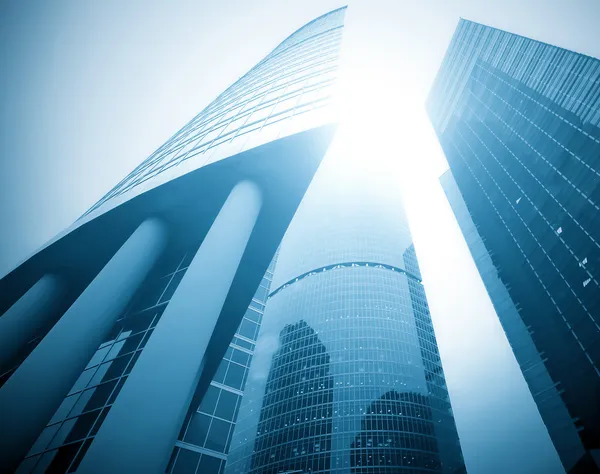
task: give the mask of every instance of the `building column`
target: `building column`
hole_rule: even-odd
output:
[[[143,222],[116,253],[40,343],[0,389],[0,467],[3,472],[13,472],[50,419],[81,373],[161,254],[166,242],[166,230],[162,222],[154,217]]]
[[[259,188],[253,182],[243,181],[235,186],[212,225],[115,402],[77,470],[78,474],[142,472],[148,474],[163,474],[202,372],[204,355],[260,211],[262,201]]]
[[[18,357],[30,341],[39,335],[40,331],[50,325],[56,310],[56,305],[61,294],[61,283],[58,277],[47,273],[41,278],[14,304],[0,317],[0,371],[10,370],[17,362]]]

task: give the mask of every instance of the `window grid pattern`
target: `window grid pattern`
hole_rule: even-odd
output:
[[[474,66],[480,60],[503,72],[539,93],[546,98],[576,115],[583,124],[600,125],[600,63],[594,58],[466,20],[461,19],[440,69],[444,73],[437,76],[428,100],[428,108],[435,126],[438,130],[443,131],[458,104],[459,98],[469,79]]]
[[[96,203],[84,216],[101,207],[104,203],[169,170],[173,177],[276,139],[332,121],[332,100],[333,88],[337,73],[345,7],[322,16],[305,25],[283,42],[266,57],[225,91]]]
[[[564,466],[573,466],[585,452],[567,409],[560,398],[561,384],[553,381],[543,363],[548,360],[544,352],[538,352],[533,339],[531,328],[527,326],[519,313],[523,308],[513,301],[506,286],[502,281],[488,251],[473,221],[451,171],[447,171],[440,179],[472,255],[506,335],[541,415],[548,427],[557,450],[561,455]]]
[[[508,63],[525,49],[526,40],[516,37],[504,47],[505,65],[479,58],[472,64],[468,78],[448,99],[456,104],[445,128],[437,130],[454,178],[474,223],[497,271],[535,344],[539,356],[533,358],[514,350],[565,468],[569,470],[586,451],[600,448],[600,420],[597,407],[600,388],[600,228],[596,218],[600,209],[600,128],[591,124],[600,113],[598,78],[600,61],[552,47],[552,67],[534,79],[523,71],[538,71],[548,54],[539,43],[535,54],[519,61],[519,67]],[[558,401],[555,393],[560,394],[560,402],[570,413],[570,423],[566,426],[560,410],[547,406]],[[450,65],[440,76],[451,74]],[[432,120],[439,125],[440,115]],[[512,328],[506,328],[510,339]]]
[[[80,462],[120,391],[186,271],[194,255],[194,251],[183,254],[175,253],[168,255],[143,285],[132,304],[114,326],[110,334],[100,346],[66,397],[17,470],[18,474],[51,472],[56,473],[75,472]],[[199,469],[209,468],[217,470],[200,472],[221,472],[224,466],[222,446],[228,444],[229,430],[236,417],[249,363],[253,352],[255,337],[262,318],[262,311],[249,308],[235,335],[216,376],[211,384],[211,400],[201,402],[201,407],[214,399],[214,390],[227,392],[219,398],[216,414],[212,413],[217,421],[206,442],[202,457],[196,452],[198,447],[190,442],[177,443],[184,447],[196,449],[192,455],[186,452],[177,458],[180,467],[189,466],[195,455]],[[272,276],[272,262],[253,300],[253,306],[264,306]],[[193,472],[174,467],[172,472]]]
[[[176,444],[166,474],[223,473],[231,440],[237,418],[251,361],[254,354],[255,343],[262,320],[264,307],[272,280],[274,266],[277,258],[276,254],[264,276],[250,306],[246,312],[226,353],[209,387],[198,408],[183,428]]]
[[[420,280],[381,265],[335,265],[286,285],[269,298],[226,468],[227,473],[325,472],[388,473],[437,473],[464,472],[464,467],[427,305]],[[415,269],[416,259],[412,247],[404,258]],[[410,290],[411,281],[416,287]]]
[[[62,473],[75,471],[101,425],[153,331],[181,279],[190,263],[193,253],[184,255],[178,254],[167,256],[140,289],[131,306],[125,310],[123,316],[118,320],[105,341],[101,344],[68,394],[17,470],[18,474],[51,472]]]

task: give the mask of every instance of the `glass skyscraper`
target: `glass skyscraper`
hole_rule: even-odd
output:
[[[107,203],[129,193],[149,182],[153,186],[200,167],[294,133],[329,123],[336,119],[332,102],[334,86],[338,72],[339,56],[343,30],[344,7],[317,18],[300,28],[280,44],[268,55],[218,97],[88,210],[85,215],[92,213]]]
[[[461,19],[428,99],[429,114],[451,168],[440,179],[524,376],[564,466],[569,473],[600,473],[600,230],[598,217],[600,208],[600,60],[472,22]]]
[[[465,470],[440,359],[411,236],[397,196],[395,182],[387,186],[366,160],[360,174],[344,174],[344,156],[328,157],[329,167],[311,184],[335,134],[337,117],[332,96],[337,78],[345,7],[317,18],[296,31],[128,175],[71,226],[0,280],[0,471],[24,473],[158,473],[179,474],[236,472],[421,473],[460,474]]]
[[[193,403],[183,425],[166,473],[172,474],[215,473],[221,473],[224,469],[235,424],[237,418],[250,364],[254,354],[256,338],[258,334],[267,297],[271,284],[275,259],[265,274],[226,353],[199,404]]]
[[[226,474],[299,472],[310,473],[459,473],[465,470],[435,337],[411,237],[396,188],[388,185],[368,161],[353,173],[344,171],[344,156],[336,156],[334,143],[308,191],[282,242],[236,428],[235,427]]]
[[[0,433],[0,471],[25,473],[118,472],[220,473],[224,469],[232,433],[271,282],[275,251],[330,142],[336,124],[332,93],[337,74],[345,7],[313,20],[293,33],[126,177],[69,228],[0,280]]]

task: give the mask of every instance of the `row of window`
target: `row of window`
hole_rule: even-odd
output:
[[[341,37],[342,16],[336,14],[337,20],[316,24],[298,33],[305,38],[301,41],[292,40],[287,48],[278,47],[262,61],[223,93],[197,116],[124,179],[87,212],[88,213],[102,205],[106,201],[191,158],[221,145],[225,145],[245,134],[260,131],[266,126],[270,126],[293,117],[301,115],[317,108],[331,96],[331,87],[335,78]],[[304,37],[309,31],[311,37]]]

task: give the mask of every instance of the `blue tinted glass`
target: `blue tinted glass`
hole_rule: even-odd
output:
[[[217,474],[221,472],[222,468],[221,463],[222,463],[221,459],[205,454],[203,454],[198,468],[198,473],[201,474],[207,473],[205,474]]]
[[[185,436],[184,439],[187,442],[199,446],[203,446],[207,436],[210,424],[211,419],[212,418],[204,414],[199,413],[195,413],[192,417]]]
[[[215,414],[215,416],[231,421],[233,420],[233,416],[236,409],[237,404],[239,396],[225,390],[222,390],[221,393]]]
[[[172,471],[173,474],[191,474],[195,473],[200,459],[200,454],[186,449],[181,448],[176,459],[174,468]]]
[[[209,435],[206,441],[205,447],[219,452],[225,452],[226,448],[228,444],[229,432],[231,425],[232,424],[215,418],[212,422],[210,429]]]
[[[242,389],[244,381],[245,370],[244,367],[234,363],[230,363],[224,383],[227,385],[237,389]]]
[[[213,414],[216,406],[219,395],[220,389],[211,385],[208,389],[199,407],[198,411],[209,414]]]

